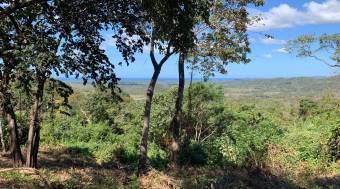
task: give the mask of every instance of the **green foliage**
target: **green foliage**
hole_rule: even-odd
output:
[[[140,142],[143,104],[118,91],[115,87],[118,80],[114,72],[114,66],[109,60],[101,46],[104,39],[101,31],[111,29],[116,46],[126,63],[133,62],[135,52],[142,52],[145,45],[150,45],[150,54],[156,74],[170,56],[177,53],[186,58],[193,70],[198,70],[206,80],[216,72],[227,73],[226,66],[231,63],[246,63],[251,62],[247,56],[250,51],[247,29],[253,20],[248,14],[247,6],[251,4],[258,6],[263,5],[264,0],[216,1],[201,0],[197,1],[159,1],[149,0],[105,1],[101,0],[89,1],[6,1],[0,6],[0,98],[1,108],[7,115],[12,116],[12,132],[9,136],[8,128],[4,129],[5,141],[10,136],[14,154],[20,152],[20,145],[24,145],[27,140],[28,125],[32,120],[32,130],[36,138],[41,126],[42,145],[52,146],[61,145],[67,148],[66,153],[81,155],[96,160],[98,164],[114,163],[128,165],[132,170],[136,168]],[[257,168],[265,167],[281,176],[290,178],[294,175],[303,179],[329,173],[338,173],[340,125],[340,100],[328,93],[321,99],[306,98],[299,101],[296,106],[285,108],[279,103],[255,101],[250,102],[226,102],[223,87],[212,84],[197,82],[186,89],[179,133],[180,149],[179,159],[182,166]],[[172,131],[169,127],[171,120],[174,116],[175,88],[155,96],[152,108],[151,123],[148,155],[150,166],[166,171],[170,159],[169,150]],[[308,57],[316,59],[332,67],[339,67],[340,55],[339,34],[325,35],[320,36],[306,35],[289,42],[286,49],[300,57]],[[73,89],[65,83],[51,78],[53,74],[80,77],[85,85],[89,80],[97,88],[73,93]],[[10,181],[18,182],[40,187],[36,180],[17,172],[0,173],[0,177]],[[184,182],[187,187],[209,186],[210,178],[204,176],[189,184]],[[101,177],[96,187],[101,188],[116,184],[112,177]],[[278,86],[292,86],[294,92],[302,88],[296,85],[293,80],[278,81]],[[78,186],[77,179],[72,179],[64,185],[71,188]],[[154,55],[154,48],[165,57],[158,63]],[[131,187],[138,188],[137,178],[132,177]],[[255,98],[272,96],[264,93],[257,92]],[[36,97],[36,108],[31,110],[33,103],[32,96]],[[267,88],[267,81],[261,81],[259,85]],[[281,87],[278,93],[287,92],[285,87]],[[325,59],[322,51],[330,54]],[[315,91],[321,86],[311,86]],[[39,144],[39,140],[34,140],[34,144]],[[28,118],[31,111],[33,119]]]
[[[55,115],[54,120],[45,124],[41,132],[42,138],[42,142],[49,145],[60,144],[70,148],[88,149],[89,153],[96,159],[98,163],[106,163],[113,160],[117,160],[125,164],[136,164],[136,160],[138,152],[138,146],[140,138],[140,129],[135,125],[140,125],[142,120],[141,108],[141,104],[137,102],[130,102],[129,97],[123,97],[124,101],[117,104],[116,102],[109,93],[98,91],[98,98],[95,97],[95,93],[85,96],[80,99],[73,99],[71,96],[71,103],[73,106],[70,116],[58,113]],[[91,112],[90,116],[95,116],[97,122],[87,121],[87,115],[84,115],[84,109],[88,103],[93,103],[94,107],[91,110],[98,110],[95,108],[98,108],[106,112],[97,112],[98,114]],[[101,109],[103,107],[95,106],[94,98],[98,100],[109,109]],[[103,118],[102,115],[109,116],[108,119],[115,120],[114,122],[104,121],[99,121],[98,118]],[[81,96],[78,92],[74,94],[78,97]],[[114,102],[115,104],[109,104]]]
[[[179,160],[182,166],[189,166],[210,168],[223,167],[242,167],[247,168],[266,167],[276,174],[288,179],[295,179],[301,182],[312,176],[333,172],[339,172],[336,162],[338,155],[338,133],[340,105],[340,100],[330,93],[326,94],[320,99],[305,98],[297,102],[296,106],[285,106],[279,101],[254,101],[258,104],[243,102],[226,101],[221,87],[213,84],[195,82],[191,87],[186,89],[185,93],[183,115],[183,125],[181,131]],[[41,132],[43,144],[65,146],[74,153],[78,153],[95,158],[97,163],[108,164],[114,162],[126,165],[134,170],[137,166],[143,116],[142,111],[143,103],[126,97],[116,105],[111,104],[110,94],[97,91],[83,91],[74,93],[70,98],[70,103],[73,107],[69,116],[56,112],[54,122],[46,121]],[[168,149],[169,129],[169,124],[174,111],[172,106],[175,102],[176,90],[172,89],[155,95],[150,134],[150,143],[148,152],[149,162],[151,166],[160,170],[167,170],[170,158]],[[115,122],[101,121],[88,121],[83,112],[86,102],[91,103],[95,98],[107,108],[101,110]],[[302,120],[299,115],[308,115]],[[207,183],[211,182],[203,179],[202,182]],[[97,106],[93,103],[94,108],[102,108]],[[98,99],[94,95],[98,93]],[[94,112],[92,116],[98,116]],[[302,177],[301,181],[296,177]]]
[[[231,63],[249,63],[250,59],[246,57],[250,50],[247,29],[248,25],[254,20],[249,16],[246,7],[249,3],[258,6],[263,5],[264,1],[260,0],[234,1],[229,1],[217,0],[209,2],[209,6],[210,14],[206,17],[201,17],[197,18],[197,23],[194,31],[196,38],[196,46],[189,51],[189,57],[188,62],[192,65],[191,68],[198,69],[202,74],[205,80],[212,76],[217,72],[224,74],[227,73],[226,66]]]
[[[25,174],[15,171],[11,170],[13,171],[9,171],[0,173],[0,178],[16,183],[17,183],[17,186],[15,187],[23,187],[34,188],[38,188],[43,187],[39,184],[44,182],[41,180],[43,179],[34,177],[33,175]]]
[[[167,137],[172,133],[169,133],[169,126],[172,118],[174,114],[173,104],[175,103],[176,94],[177,90],[173,88],[163,93],[157,94],[156,94],[153,100],[153,103],[151,117],[151,122],[150,141],[154,142],[159,145],[165,147],[167,144]]]
[[[301,101],[300,99],[299,106],[299,116],[305,119],[309,116],[315,113],[316,113],[317,107],[318,109],[317,105],[318,106],[316,102],[310,99],[302,99]]]
[[[340,122],[338,117],[339,113],[339,99],[327,93],[322,99],[317,101],[309,99],[307,102],[312,102],[313,106],[312,106],[314,114],[311,114],[303,120],[299,119],[294,122],[291,126],[287,128],[287,131],[284,136],[274,144],[271,149],[269,161],[271,161],[272,166],[281,165],[280,174],[286,175],[288,178],[292,178],[292,174],[298,175],[299,177],[304,178],[312,176],[316,176],[330,172],[338,173],[339,171],[334,161],[336,158],[336,154],[333,150],[337,148],[336,145],[337,136],[336,132]],[[303,179],[293,178],[299,180],[299,182],[304,182]],[[308,103],[303,107],[308,107]]]
[[[119,109],[120,108],[118,103],[121,99],[119,95],[113,94],[109,91],[98,88],[94,91],[94,92],[90,93],[88,97],[82,106],[82,110],[86,116],[90,121],[95,123],[102,122],[108,122],[108,124],[113,124],[115,115]]]
[[[324,134],[320,131],[320,126],[317,125],[312,122],[307,122],[300,125],[299,125],[295,128],[288,134],[286,135],[284,140],[281,142],[286,144],[284,145],[289,145],[289,148],[293,148],[299,152],[299,158],[302,160],[317,159],[321,157],[322,149],[322,144],[326,142],[322,140]]]
[[[340,36],[339,32],[334,34],[324,34],[320,36],[310,35],[303,35],[293,40],[291,40],[286,44],[286,48],[288,52],[296,54],[297,57],[306,57],[313,58],[324,63],[325,64],[331,67],[340,67]],[[328,57],[324,57],[322,53],[326,53]]]
[[[220,145],[220,150],[224,157],[228,159],[228,161],[237,165],[261,167],[264,163],[266,158],[268,145],[281,137],[284,131],[274,123],[271,119],[266,116],[259,110],[254,106],[241,106],[237,111],[233,113],[233,120],[231,124],[227,129],[224,136],[220,137],[216,139],[216,143]]]
[[[212,152],[213,151],[207,151],[208,148],[205,147],[208,147],[201,144],[193,143],[189,144],[191,145],[184,147],[186,148],[181,148],[181,150],[179,158],[180,164],[185,165],[190,165],[199,166],[206,165],[208,160],[208,154]],[[216,154],[212,154],[210,155],[214,155]]]
[[[328,153],[330,154],[332,160],[335,161],[339,160],[340,158],[340,126],[339,126],[331,131],[332,134],[328,141],[328,145],[329,149]]]
[[[166,168],[167,165],[169,161],[169,157],[168,152],[161,148],[160,145],[154,142],[153,142],[149,144],[148,157],[151,165],[155,168],[162,169]]]
[[[214,135],[218,135],[222,133],[221,131],[228,125],[230,120],[223,104],[223,99],[224,95],[221,87],[210,84],[200,83],[194,83],[191,87],[186,90],[184,99],[185,101],[184,105],[185,109],[183,110],[185,114],[184,121],[184,127],[186,131],[186,135],[194,141],[198,143],[202,143],[210,139]]]

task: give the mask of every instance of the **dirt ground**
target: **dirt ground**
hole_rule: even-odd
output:
[[[113,162],[105,165],[100,165],[91,157],[86,154],[68,149],[53,149],[55,150],[42,149],[39,155],[39,169],[21,168],[12,168],[11,160],[7,157],[0,156],[0,188],[53,188],[57,189],[68,188],[137,188],[160,189],[185,188],[191,189],[198,188],[209,188],[213,189],[224,188],[235,188],[239,189],[244,188],[268,189],[275,188],[310,188],[305,186],[300,186],[277,176],[271,174],[267,171],[258,169],[250,170],[243,169],[211,170],[191,167],[179,169],[175,171],[171,170],[157,170],[153,169],[145,176],[139,179],[135,176],[133,168]],[[340,176],[333,176],[335,177],[315,178],[313,185],[316,188],[335,189],[340,188]]]

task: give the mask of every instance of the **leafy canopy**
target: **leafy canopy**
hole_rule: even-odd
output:
[[[291,53],[296,55],[298,57],[306,57],[313,58],[331,67],[340,67],[340,34],[338,33],[336,34],[325,34],[320,36],[310,35],[303,35],[299,37],[288,42],[286,46],[286,50]]]

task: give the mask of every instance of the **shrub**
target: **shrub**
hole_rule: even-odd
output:
[[[206,165],[208,156],[206,150],[202,144],[196,143],[192,143],[186,148],[181,148],[181,150],[179,154],[179,160],[180,164],[185,165],[197,165],[195,166],[202,165]]]
[[[303,99],[299,101],[299,116],[303,118],[304,119],[305,119],[309,116],[317,112],[318,106],[318,104],[314,101],[310,99]]]
[[[278,139],[284,134],[284,130],[279,127],[272,122],[271,119],[266,117],[261,111],[257,110],[255,106],[242,106],[234,115],[234,119],[229,127],[227,127],[224,135],[215,140],[217,145],[218,143],[221,152],[227,160],[229,162],[241,166],[256,166],[264,166],[267,153],[268,145]]]
[[[340,126],[338,126],[338,127],[332,130],[332,132],[331,136],[328,140],[328,152],[332,161],[338,161],[340,158]]]

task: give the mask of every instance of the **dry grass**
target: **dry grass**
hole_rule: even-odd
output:
[[[146,189],[177,189],[181,188],[181,180],[173,176],[166,174],[163,172],[152,169],[152,170],[148,172],[148,174],[140,178],[140,187]]]
[[[94,159],[91,160],[91,157],[84,157],[80,154],[73,154],[64,149],[49,149],[43,148],[40,154],[39,164],[42,165],[39,169],[23,168],[11,168],[11,160],[7,157],[0,157],[0,188],[82,188],[118,188],[125,185],[133,184],[133,171],[128,170],[115,167],[114,165],[100,165],[96,164]]]
[[[90,157],[84,157],[80,154],[73,154],[69,150],[61,148],[57,150],[44,148],[40,154],[40,163],[42,166],[39,170],[26,168],[12,169],[9,157],[0,157],[0,188],[82,188],[134,188],[157,189],[174,189],[185,188],[189,189],[200,188],[234,188],[238,189],[243,188],[308,188],[313,185],[302,184],[295,180],[299,185],[293,183],[280,174],[285,174],[282,172],[276,172],[272,170],[283,170],[283,167],[276,167],[283,162],[277,162],[277,158],[271,158],[272,167],[266,170],[256,169],[251,170],[247,169],[231,168],[226,169],[216,168],[202,168],[188,167],[161,171],[152,169],[144,176],[138,179],[134,176],[134,170],[130,170],[126,168],[121,168],[113,162],[109,165],[99,165]],[[334,175],[322,175],[309,179],[317,186],[335,188],[340,184],[340,177],[335,172]],[[274,155],[281,152],[279,148],[272,146],[269,151]]]

